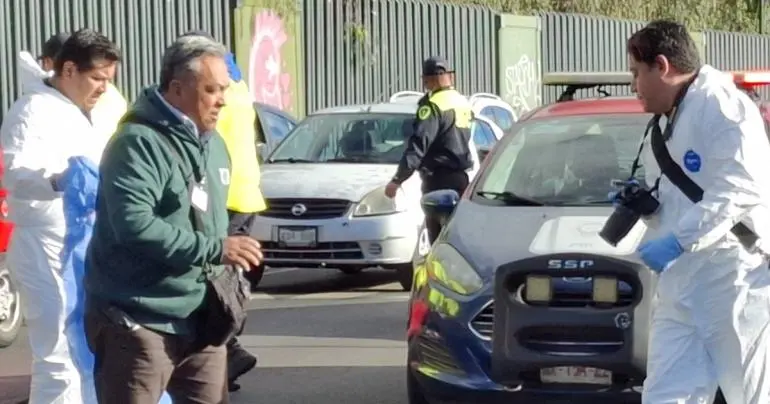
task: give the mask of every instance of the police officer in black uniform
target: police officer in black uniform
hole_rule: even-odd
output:
[[[453,88],[454,71],[445,59],[435,56],[423,61],[422,77],[427,93],[420,99],[412,132],[407,141],[407,146],[395,175],[385,189],[386,196],[393,198],[401,184],[409,178],[415,171],[419,171],[422,181],[422,192],[426,193],[441,189],[452,189],[462,194],[470,182],[466,172],[473,164],[469,143],[472,112],[469,100]],[[441,229],[441,224],[426,217],[426,225],[431,244],[435,241]]]

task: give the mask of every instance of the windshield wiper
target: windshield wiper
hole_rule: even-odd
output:
[[[325,162],[346,162],[355,163],[364,162],[368,160],[362,157],[336,157],[338,158],[334,158],[325,160]]]
[[[606,205],[608,206],[612,204],[612,202],[608,200],[590,200],[568,199],[563,199],[561,200],[549,200],[544,202],[545,205],[552,206],[575,206],[573,207],[589,206]]]
[[[270,159],[266,162],[271,163],[287,162],[290,163],[315,163],[315,161],[299,158],[289,157],[291,158],[277,159]]]
[[[516,206],[545,206],[545,204],[539,201],[532,199],[520,196],[508,191],[501,192],[485,191],[478,191],[476,194],[486,199],[501,201],[507,205]]]

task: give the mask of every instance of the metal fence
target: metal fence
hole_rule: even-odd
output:
[[[480,92],[497,92],[497,29],[496,14],[491,10],[479,7],[448,5],[430,1],[414,0],[369,0],[345,1],[305,0],[303,10],[305,58],[306,109],[308,113],[321,108],[344,104],[386,101],[393,92],[408,90],[421,90],[420,70],[422,61],[429,56],[438,54],[447,58],[456,68],[459,89],[465,93]]]
[[[705,62],[721,70],[733,70],[766,69],[770,68],[770,36],[764,35],[711,31],[704,32],[706,45]],[[758,89],[763,99],[768,99],[770,92],[766,85]]]
[[[554,13],[540,13],[542,28],[542,70],[544,74],[557,71],[624,71],[628,70],[625,44],[629,36],[644,26],[645,22],[613,19],[586,15]],[[562,89],[557,87],[543,86],[543,103],[555,102]],[[613,86],[606,89],[613,95],[630,95],[630,86]],[[596,90],[582,90],[577,93],[579,97],[591,96]]]
[[[21,87],[17,60],[20,51],[27,50],[35,56],[39,54],[43,42],[54,33],[61,31],[71,31],[86,27],[100,30],[117,43],[123,52],[124,62],[118,71],[117,84],[127,99],[134,100],[141,88],[158,80],[162,52],[179,34],[195,29],[205,30],[229,46],[231,42],[232,9],[229,0],[140,0],[122,1],[100,0],[74,0],[62,1],[40,0],[3,0],[0,10],[0,93],[0,119],[20,93]]]

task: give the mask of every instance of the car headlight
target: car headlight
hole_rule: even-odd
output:
[[[403,190],[399,188],[394,198],[388,198],[385,194],[385,186],[376,189],[366,194],[356,206],[353,215],[356,216],[368,216],[389,214],[406,211],[406,197]]]
[[[426,261],[426,266],[429,278],[441,284],[459,294],[465,295],[469,295],[474,293],[482,288],[483,282],[479,274],[471,266],[468,262],[455,248],[445,243],[441,243],[434,246]]]

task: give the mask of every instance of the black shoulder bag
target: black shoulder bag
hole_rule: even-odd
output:
[[[208,264],[204,264],[202,276],[205,276],[207,289],[203,304],[197,313],[198,317],[197,322],[196,342],[203,346],[222,346],[242,330],[247,316],[246,305],[250,298],[250,285],[242,273],[242,269],[228,266],[219,275],[215,275]],[[135,115],[124,118],[124,120],[150,127],[154,129],[158,138],[162,140],[171,153],[184,176],[184,162],[177,148],[163,132],[153,123],[140,119]],[[202,213],[195,207],[191,206],[190,215],[194,231],[204,232]],[[193,175],[185,176],[191,199],[194,186],[200,186],[202,181]]]
[[[666,145],[666,141],[671,137],[677,114],[680,105],[689,86],[689,83],[678,96],[673,110],[670,115],[664,132],[661,132],[659,122],[661,115],[654,115],[647,130],[651,130],[650,135],[650,141],[651,149],[662,174],[666,176],[670,181],[694,203],[700,202],[703,198],[704,190],[687,175],[679,164],[674,161]],[[759,238],[749,227],[742,223],[738,223],[731,230],[745,248],[749,251],[753,251],[757,245]]]

